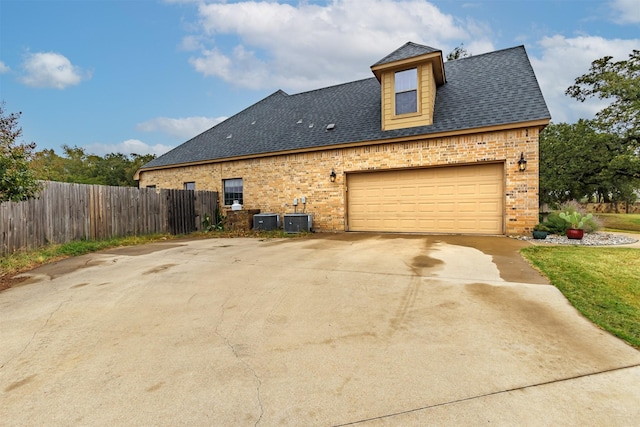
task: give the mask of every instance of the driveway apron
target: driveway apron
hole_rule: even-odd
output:
[[[138,247],[120,248],[71,259],[33,270],[22,284],[0,293],[0,425],[190,425],[285,425],[515,425],[634,425],[640,417],[640,352],[589,323],[516,252],[527,243],[502,237],[395,235],[344,233],[293,239],[219,239],[168,241]]]

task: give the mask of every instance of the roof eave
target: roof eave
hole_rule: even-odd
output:
[[[358,141],[325,146],[319,146],[281,151],[260,153],[256,154],[203,160],[199,161],[159,166],[147,168],[140,168],[134,175],[134,180],[139,180],[141,172],[146,172],[160,170],[219,163],[276,156],[302,153],[355,147],[417,140],[439,138],[458,135],[465,135],[477,133],[497,131],[511,129],[536,127],[545,128],[550,122],[550,118],[482,127],[480,127],[430,133],[373,140]]]
[[[444,68],[444,63],[442,57],[442,51],[437,51],[426,54],[391,62],[372,66],[371,69],[379,82],[381,81],[381,77],[384,72],[397,70],[416,64],[430,61],[434,63],[434,72],[437,86],[446,83],[446,78]]]

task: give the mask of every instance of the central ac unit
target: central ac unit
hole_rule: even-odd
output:
[[[312,214],[295,213],[293,214],[284,214],[284,231],[288,233],[292,233],[309,232],[312,230]]]
[[[253,228],[256,230],[260,230],[269,231],[276,230],[280,228],[280,215],[273,213],[263,213],[261,214],[257,214],[253,216]]]

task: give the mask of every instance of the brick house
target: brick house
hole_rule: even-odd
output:
[[[145,165],[135,174],[141,187],[178,188],[219,191],[222,205],[227,208],[237,199],[245,208],[281,214],[294,212],[293,200],[305,198],[306,204],[297,208],[313,215],[313,228],[318,231],[369,231],[489,234],[527,234],[538,221],[539,132],[550,122],[550,116],[524,47],[520,46],[446,62],[440,50],[409,42],[370,67],[375,77],[292,95],[278,91]]]

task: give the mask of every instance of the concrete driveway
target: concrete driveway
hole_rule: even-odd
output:
[[[281,240],[229,239],[171,241],[130,248],[121,248],[68,260],[34,270],[25,284],[0,293],[0,425],[61,425],[316,426],[349,425],[636,425],[640,416],[640,353],[582,318],[555,288],[549,285],[518,256],[516,250],[527,243],[494,237],[347,234]]]

